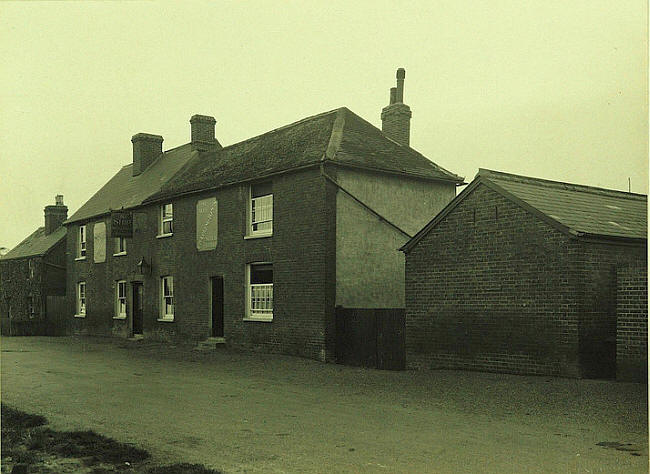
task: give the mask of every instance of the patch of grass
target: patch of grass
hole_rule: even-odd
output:
[[[49,429],[43,429],[44,438],[42,444],[44,452],[65,457],[86,458],[85,463],[90,466],[101,463],[116,464],[132,463],[144,461],[150,457],[147,451],[127,444],[121,443],[91,431],[60,432]]]
[[[40,415],[34,415],[25,413],[1,403],[0,414],[1,412],[1,420],[3,428],[7,426],[15,430],[37,427],[47,424],[47,419]]]
[[[12,465],[21,464],[39,469],[38,472],[56,472],[49,470],[42,471],[44,458],[48,455],[57,458],[79,459],[85,466],[92,469],[92,474],[117,473],[125,471],[146,474],[221,474],[220,471],[209,469],[199,464],[178,463],[173,465],[148,467],[142,463],[149,459],[150,455],[147,451],[128,444],[122,443],[89,430],[85,431],[61,432],[45,427],[47,420],[44,416],[28,414],[2,404],[1,408],[2,418],[2,453],[3,467],[9,460]]]
[[[146,474],[221,474],[221,471],[206,468],[205,466],[198,464],[178,463],[172,465],[162,466],[158,466],[150,468],[146,471]]]

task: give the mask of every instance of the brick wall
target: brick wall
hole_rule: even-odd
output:
[[[407,364],[417,367],[458,368],[519,373],[560,375],[576,377],[613,378],[616,370],[616,269],[618,265],[645,260],[646,246],[571,238],[480,184],[474,191],[412,249],[406,258]]]
[[[646,260],[646,247],[642,245],[632,245],[578,240],[574,240],[575,266],[580,277],[576,289],[575,299],[578,305],[579,313],[579,353],[581,376],[592,378],[614,378],[616,374],[616,341],[617,267]]]
[[[578,357],[578,319],[577,306],[573,298],[578,278],[570,255],[571,242],[568,237],[484,186],[480,185],[406,255],[406,363],[411,367],[467,369],[502,372],[575,376],[579,374]]]
[[[127,240],[127,256],[113,257],[109,241],[106,263],[93,263],[93,241],[88,239],[88,259],[75,262],[76,239],[68,238],[68,261],[71,267],[68,280],[68,304],[71,317],[75,307],[75,285],[80,279],[87,282],[87,317],[74,319],[76,331],[81,333],[125,336],[130,334],[130,320],[114,320],[115,281],[121,278],[129,282],[141,280],[144,286],[144,337],[188,341],[206,339],[210,331],[210,276],[222,276],[224,280],[224,331],[227,344],[241,348],[299,355],[319,359],[326,359],[333,354],[333,346],[326,350],[326,339],[333,330],[334,290],[333,268],[334,242],[334,199],[327,201],[326,194],[334,192],[316,168],[273,178],[274,209],[273,237],[244,240],[248,199],[248,185],[238,185],[173,200],[174,210],[174,233],[172,237],[156,239],[159,206],[148,206],[137,211],[134,220],[134,238]],[[273,323],[244,321],[246,264],[260,261],[273,263],[274,277],[274,306]],[[198,251],[196,244],[196,202],[209,197],[216,197],[218,202],[218,242],[215,250]],[[160,278],[164,275],[174,276],[175,322],[158,322],[160,291]],[[143,256],[151,265],[150,273],[142,276],[137,274],[137,263]],[[76,236],[76,226],[72,227],[67,235]],[[92,223],[88,223],[88,235],[92,237]],[[126,305],[131,306],[130,290]]]
[[[647,261],[619,265],[617,272],[617,378],[626,381],[646,381],[648,370],[648,348],[647,344],[648,336],[648,284]]]
[[[16,334],[13,325],[22,325],[27,329],[18,331],[22,335],[32,333],[37,336],[43,333],[40,323],[44,320],[45,314],[44,308],[43,275],[45,268],[41,257],[32,257],[0,261],[0,287],[1,291],[0,306],[2,314],[2,334],[7,335]],[[35,315],[31,316],[28,307],[28,299],[31,295],[33,298]],[[31,260],[33,268],[33,278],[29,273],[29,264]]]

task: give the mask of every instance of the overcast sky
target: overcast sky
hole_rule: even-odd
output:
[[[645,1],[460,0],[440,1],[327,1],[203,2],[0,2],[0,164],[0,247],[13,247],[43,223],[43,208],[61,193],[72,214],[132,157],[131,136],[141,131],[163,135],[165,150],[189,142],[189,118],[196,113],[215,116],[218,140],[225,146],[309,116],[344,105],[380,128],[380,110],[387,104],[398,66],[406,68],[405,101],[412,109],[411,146],[440,165],[471,180],[480,167],[569,182],[626,190],[629,176],[633,192],[648,193],[647,14]]]

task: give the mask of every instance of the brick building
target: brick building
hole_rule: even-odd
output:
[[[578,377],[614,377],[617,364],[639,379],[647,363],[647,196],[531,178],[481,169],[472,183],[401,249],[406,253],[406,359],[411,367],[447,368]],[[619,308],[617,335],[617,300]]]
[[[404,258],[397,249],[455,196],[455,189],[464,179],[441,168],[409,146],[410,110],[403,102],[404,71],[399,69],[389,104],[382,112],[382,131],[345,108],[322,113],[223,148],[215,138],[215,119],[199,115],[191,117],[191,143],[163,152],[159,135],[139,134],[133,137],[133,159],[68,220],[68,307],[78,333],[173,340],[218,342],[249,349],[291,354],[331,361],[335,350],[335,308],[388,308],[404,306]],[[120,209],[132,218],[132,237],[113,238],[111,211]]]
[[[63,203],[63,196],[57,195],[55,205],[49,205],[44,208],[45,219],[44,226],[39,228],[0,259],[0,312],[1,316],[2,335],[33,335],[56,334],[60,331],[52,324],[57,322],[55,311],[56,302],[50,298],[65,295],[66,270],[65,265],[65,251],[66,229],[61,225],[67,217],[67,208]]]

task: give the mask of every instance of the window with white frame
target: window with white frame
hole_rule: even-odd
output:
[[[273,318],[273,265],[270,263],[252,263],[247,266],[247,318],[256,320],[271,321]]]
[[[86,282],[82,281],[77,283],[76,293],[77,299],[76,315],[81,316],[85,316],[86,312]]]
[[[116,290],[115,313],[115,319],[125,319],[127,315],[127,308],[126,287],[127,283],[123,280],[116,281]]]
[[[79,226],[78,235],[77,258],[86,258],[86,225]]]
[[[34,277],[34,270],[35,264],[33,260],[31,259],[29,260],[28,261],[28,277],[29,279],[33,279]]]
[[[115,246],[114,251],[114,255],[126,255],[126,237],[116,237],[114,240]]]
[[[160,235],[169,235],[173,234],[173,208],[172,203],[166,203],[161,206],[160,211]]]
[[[272,235],[273,213],[273,196],[271,183],[263,183],[261,184],[251,185],[250,190],[249,223],[249,235]]]
[[[173,276],[162,276],[161,279],[161,304],[160,319],[162,320],[173,321],[174,317],[174,307],[173,284]]]

